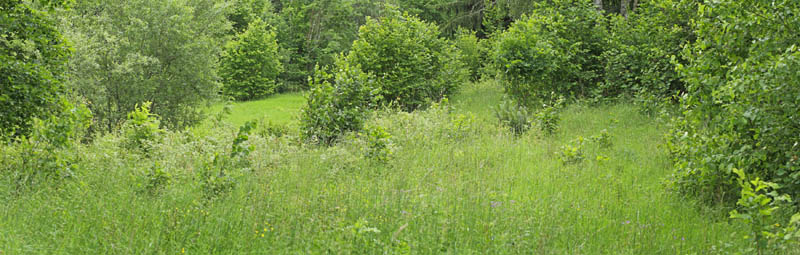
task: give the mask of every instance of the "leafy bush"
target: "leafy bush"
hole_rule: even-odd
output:
[[[599,80],[602,67],[600,56],[604,47],[605,26],[602,16],[589,1],[575,0],[556,0],[537,4],[532,14],[513,23],[511,27],[498,37],[493,54],[494,64],[505,87],[506,93],[519,102],[528,106],[536,105],[541,98],[553,93],[563,96],[586,96]]]
[[[673,62],[684,62],[679,54],[684,46],[695,39],[689,22],[696,16],[696,1],[690,0],[650,0],[641,2],[635,12],[626,18],[621,16],[613,15],[609,29],[608,46],[602,56],[605,61],[604,72],[604,81],[595,96],[610,97],[621,95],[633,96],[639,93],[651,94],[661,98],[685,91],[685,86],[679,75],[675,70]]]
[[[314,143],[331,144],[340,136],[346,132],[361,130],[365,119],[367,111],[374,100],[374,95],[377,94],[374,83],[370,76],[362,72],[356,67],[348,65],[345,61],[339,60],[337,64],[338,71],[333,75],[328,74],[325,70],[317,68],[314,79],[310,79],[311,90],[307,99],[307,103],[302,110],[300,130],[302,139]]]
[[[395,104],[404,110],[411,111],[452,93],[464,78],[459,72],[463,70],[456,53],[439,34],[438,27],[433,24],[426,23],[415,17],[404,15],[391,15],[378,19],[371,19],[359,29],[359,39],[355,41],[346,59],[350,66],[358,66],[363,71],[376,79],[376,83],[380,88],[379,92],[381,96],[378,103],[389,104]]]
[[[800,236],[800,230],[797,229],[800,224],[800,213],[793,215],[790,220],[788,225],[781,227],[780,220],[778,216],[779,211],[788,208],[792,198],[785,194],[780,195],[776,191],[779,187],[777,184],[764,181],[757,177],[751,180],[747,176],[741,169],[734,169],[733,171],[737,176],[737,182],[741,189],[740,197],[737,203],[741,210],[737,209],[730,212],[730,218],[740,220],[747,224],[750,228],[749,232],[745,237],[753,242],[755,246],[753,250],[746,251],[749,253],[755,253],[762,254],[766,251],[773,252],[785,251],[789,248],[788,243],[793,242],[797,243]]]
[[[7,146],[2,146],[4,151],[0,157],[0,173],[14,185],[17,191],[35,187],[45,182],[52,181],[57,181],[74,175],[74,163],[80,159],[79,153],[75,148],[75,144],[79,143],[91,123],[91,112],[83,105],[75,105],[62,98],[59,106],[62,110],[56,114],[44,120],[36,118],[32,121],[31,137],[21,136]]]
[[[95,115],[96,128],[101,131],[111,132],[118,129],[125,120],[128,112],[133,111],[137,104],[146,101],[154,102],[150,111],[161,116],[161,124],[171,129],[182,128],[199,122],[202,117],[199,107],[206,101],[217,96],[219,92],[218,69],[219,58],[224,40],[219,39],[230,27],[225,17],[225,4],[214,0],[176,1],[144,0],[88,0],[76,2],[62,17],[62,27],[67,38],[75,45],[75,55],[70,59],[68,85],[82,96],[88,99],[90,108]]]
[[[63,85],[65,66],[70,52],[64,40],[47,13],[33,9],[28,1],[11,0],[0,2],[0,62],[0,114],[0,138],[11,138],[22,135],[29,135],[33,118],[45,119],[50,115],[59,111],[59,99],[65,90]],[[58,6],[62,1],[45,1]]]
[[[222,93],[238,100],[247,100],[259,98],[275,93],[278,86],[276,79],[283,68],[278,57],[278,45],[275,39],[275,33],[262,21],[258,19],[251,23],[243,33],[237,35],[235,40],[230,41],[226,46],[221,61],[220,74],[223,84]]]
[[[738,189],[732,169],[745,169],[748,174],[779,185],[786,194],[796,197],[800,194],[800,127],[800,86],[796,86],[800,81],[800,51],[796,45],[800,38],[800,18],[788,18],[783,14],[800,12],[800,2],[784,0],[771,2],[755,1],[717,1],[700,5],[695,27],[697,41],[683,53],[689,63],[678,67],[684,77],[688,93],[681,99],[682,115],[676,120],[669,144],[676,168],[675,181],[678,188],[708,200],[731,203]]]
[[[145,153],[149,152],[153,143],[157,143],[159,141],[164,130],[160,128],[160,122],[157,115],[150,113],[151,102],[145,102],[136,107],[132,112],[128,113],[128,119],[122,129],[123,136],[125,139],[122,146],[130,150],[139,150]]]

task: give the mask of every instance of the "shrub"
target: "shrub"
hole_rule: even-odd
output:
[[[376,89],[373,81],[370,76],[362,72],[356,67],[351,66],[340,59],[337,63],[338,72],[333,75],[329,74],[323,69],[317,68],[314,78],[309,80],[311,89],[307,99],[307,103],[302,110],[300,130],[302,139],[309,142],[330,145],[343,134],[349,131],[360,131],[366,118],[367,110],[375,99]]]
[[[130,150],[138,150],[146,154],[150,151],[152,144],[160,141],[162,133],[164,133],[164,130],[160,128],[160,122],[157,115],[150,113],[151,102],[145,102],[136,107],[134,111],[128,113],[128,119],[122,129],[123,136],[125,139],[122,146]]]
[[[366,146],[364,150],[364,157],[376,162],[387,163],[393,154],[392,136],[381,126],[369,126],[365,128],[364,133],[360,133],[360,137],[366,142]]]
[[[50,115],[59,112],[59,99],[65,90],[63,84],[64,68],[70,52],[62,36],[56,28],[54,23],[45,12],[37,11],[30,7],[28,1],[11,0],[0,3],[0,67],[0,119],[0,138],[11,138],[22,135],[29,135],[34,118],[45,119]],[[58,5],[62,1],[46,1]]]
[[[700,5],[695,27],[698,40],[685,50],[684,55],[688,61],[686,65],[679,65],[679,71],[684,77],[688,93],[681,100],[682,114],[676,120],[669,145],[675,165],[675,185],[685,192],[698,195],[706,200],[731,203],[738,188],[732,169],[745,169],[749,175],[780,185],[784,193],[796,197],[800,194],[800,128],[800,86],[796,86],[800,81],[800,50],[795,46],[800,39],[800,18],[786,18],[783,13],[800,13],[800,2],[784,0],[771,2],[755,1],[717,1]]]
[[[621,95],[631,96],[641,93],[654,95],[661,98],[685,91],[685,86],[679,75],[675,70],[674,62],[684,62],[679,54],[684,46],[695,39],[689,22],[696,16],[697,2],[693,0],[650,0],[641,2],[636,11],[626,18],[618,15],[612,15],[609,29],[608,46],[602,56],[605,61],[604,70],[604,81],[595,96],[610,97]]]
[[[800,226],[800,213],[793,215],[789,221],[789,225],[785,224],[781,228],[779,212],[792,207],[788,205],[791,201],[790,196],[783,194],[779,194],[775,191],[780,187],[777,184],[764,181],[757,177],[754,179],[749,179],[743,170],[733,169],[733,171],[737,176],[737,182],[741,190],[739,199],[737,202],[739,209],[732,210],[729,218],[744,221],[750,228],[745,238],[751,240],[755,247],[745,252],[750,253],[755,253],[762,254],[766,251],[771,253],[786,252],[786,249],[790,248],[789,243],[794,242],[797,244],[800,233],[797,226]]]
[[[537,3],[532,14],[517,21],[506,31],[499,35],[493,52],[494,64],[504,84],[506,93],[519,102],[528,106],[536,105],[541,98],[553,93],[564,96],[586,96],[599,80],[602,63],[600,56],[604,47],[605,27],[603,17],[589,1],[573,0],[556,0],[549,3]]]
[[[212,200],[236,187],[236,181],[233,174],[238,174],[233,170],[240,170],[249,167],[250,163],[246,157],[256,148],[253,145],[245,146],[251,133],[256,127],[256,122],[250,120],[240,127],[238,132],[231,143],[231,148],[228,154],[225,153],[215,152],[212,162],[204,162],[203,167],[199,172],[200,184],[202,188],[204,198],[208,200]]]
[[[426,105],[429,101],[438,100],[447,95],[451,94],[464,78],[458,73],[462,70],[457,57],[444,39],[440,38],[437,25],[424,22],[413,16],[392,14],[378,19],[371,19],[359,29],[359,38],[355,41],[346,59],[350,66],[359,67],[364,72],[372,76],[380,88],[379,92],[381,96],[378,103],[387,104],[395,104],[404,110],[410,111]]]
[[[91,122],[91,112],[83,105],[75,105],[62,98],[59,106],[62,110],[55,115],[43,120],[36,118],[32,120],[31,137],[21,136],[7,146],[3,146],[3,152],[0,156],[0,173],[10,181],[17,191],[33,188],[45,182],[52,181],[57,181],[74,175],[74,165],[80,158],[76,146],[87,130]]]
[[[237,35],[235,40],[230,41],[226,46],[221,61],[220,74],[223,84],[222,93],[238,100],[247,100],[259,98],[275,93],[277,86],[276,79],[283,68],[278,57],[278,45],[275,39],[275,34],[262,20],[258,19],[248,25],[247,30]]]

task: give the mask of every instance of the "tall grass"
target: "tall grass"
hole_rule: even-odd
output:
[[[453,109],[442,106],[416,113],[381,111],[368,124],[382,126],[392,135],[393,156],[385,163],[365,158],[363,136],[352,134],[334,147],[317,147],[298,144],[292,136],[272,137],[252,136],[248,142],[257,148],[247,158],[251,165],[230,172],[238,184],[230,192],[211,200],[205,199],[197,174],[214,155],[229,148],[235,129],[211,129],[208,136],[195,136],[191,132],[171,133],[148,157],[119,149],[120,137],[110,136],[98,138],[93,144],[79,149],[82,156],[75,177],[15,195],[8,184],[0,187],[0,251],[4,254],[30,253],[105,254],[177,253],[276,254],[292,253],[489,254],[499,253],[546,254],[622,254],[729,253],[746,245],[730,234],[742,228],[701,212],[693,203],[670,193],[661,183],[671,172],[667,156],[660,146],[665,127],[626,104],[596,107],[572,106],[563,111],[560,131],[550,136],[531,131],[519,137],[501,128],[489,109],[500,102],[501,90],[491,82],[471,85],[451,101]],[[604,129],[610,134],[612,146],[604,149],[588,140],[583,147],[586,160],[565,166],[556,159],[561,146],[599,134]],[[158,166],[170,173],[172,182],[155,194],[141,192],[147,171]]]

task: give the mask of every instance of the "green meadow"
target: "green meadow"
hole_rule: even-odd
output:
[[[209,198],[200,174],[216,153],[227,153],[238,123],[261,118],[290,125],[303,98],[298,94],[277,96],[258,101],[233,105],[233,112],[202,137],[187,131],[170,133],[146,155],[118,149],[120,138],[109,134],[74,152],[82,155],[73,176],[32,192],[16,193],[8,182],[0,187],[0,250],[5,254],[318,254],[322,253],[385,254],[724,254],[741,249],[740,236],[731,235],[743,226],[730,224],[714,209],[706,209],[675,193],[665,184],[671,173],[671,164],[662,145],[665,122],[640,114],[636,107],[625,103],[590,106],[580,103],[569,106],[561,114],[560,128],[553,135],[532,130],[518,137],[499,125],[489,106],[498,104],[503,92],[494,81],[467,85],[447,103],[411,113],[387,109],[376,112],[366,126],[382,126],[390,136],[388,161],[378,161],[367,156],[364,136],[352,132],[331,148],[297,143],[292,132],[278,136],[258,127],[245,143],[255,148],[245,159],[247,166],[227,173],[233,185],[229,191]],[[564,145],[580,147],[582,160],[562,164]],[[597,137],[605,132],[606,138],[602,145]]]

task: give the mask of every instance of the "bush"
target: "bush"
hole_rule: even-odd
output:
[[[439,32],[436,25],[424,22],[415,17],[395,14],[377,19],[371,19],[359,29],[359,39],[355,41],[346,59],[350,66],[358,66],[364,72],[374,77],[380,88],[379,92],[381,96],[378,103],[387,104],[395,104],[404,110],[411,111],[454,92],[455,88],[462,82],[464,77],[460,74],[462,67],[453,49],[449,47],[446,41],[438,36]]]
[[[620,95],[632,96],[639,94],[645,94],[654,95],[660,98],[674,95],[685,90],[685,86],[679,75],[675,70],[674,62],[684,62],[679,54],[685,45],[690,43],[695,39],[689,22],[696,16],[696,1],[690,0],[651,0],[641,2],[635,13],[631,14],[627,19],[617,15],[612,15],[608,39],[608,47],[603,54],[605,75],[603,84],[598,90],[596,96],[609,97]]]
[[[506,92],[515,100],[527,106],[536,105],[543,97],[552,93],[570,97],[587,95],[599,80],[602,67],[600,56],[604,47],[605,28],[603,17],[589,1],[573,0],[556,0],[551,3],[537,3],[532,14],[517,21],[506,31],[498,36],[493,54],[494,64],[504,84]]]
[[[29,134],[32,127],[32,120],[36,118],[45,119],[50,115],[59,111],[59,99],[64,92],[63,79],[65,65],[70,53],[68,47],[53,22],[46,13],[32,9],[26,1],[13,0],[0,2],[0,51],[0,103],[0,138],[10,138]],[[58,5],[61,1],[46,1]]]
[[[310,80],[311,91],[308,96],[306,106],[302,109],[300,130],[302,139],[309,142],[330,145],[343,134],[349,131],[361,131],[368,110],[374,100],[377,89],[371,77],[355,67],[349,65],[340,59],[337,63],[338,72],[333,75],[328,74],[324,69],[317,68],[314,78]]]
[[[279,51],[274,32],[261,20],[255,20],[244,32],[237,35],[235,40],[231,41],[226,45],[221,61],[220,73],[223,83],[223,94],[230,96],[238,100],[247,100],[260,98],[275,93],[278,86],[276,79],[283,68],[277,56]]]
[[[796,45],[800,38],[800,19],[787,17],[782,14],[800,12],[800,2],[784,0],[771,2],[753,1],[720,1],[700,5],[695,27],[698,40],[685,50],[684,56],[689,62],[678,67],[684,78],[688,93],[681,99],[682,115],[676,120],[669,145],[675,165],[675,185],[685,192],[698,195],[707,200],[734,203],[738,189],[732,169],[746,169],[746,174],[780,185],[783,192],[793,197],[800,195],[800,123],[800,85],[800,51]]]
[[[0,173],[15,186],[16,191],[32,188],[49,181],[56,181],[74,176],[74,163],[80,159],[79,153],[75,148],[85,134],[91,122],[91,113],[82,103],[76,106],[62,98],[59,105],[62,110],[56,114],[44,120],[36,118],[32,121],[31,137],[21,136],[7,146],[1,146],[3,151],[0,155]]]

